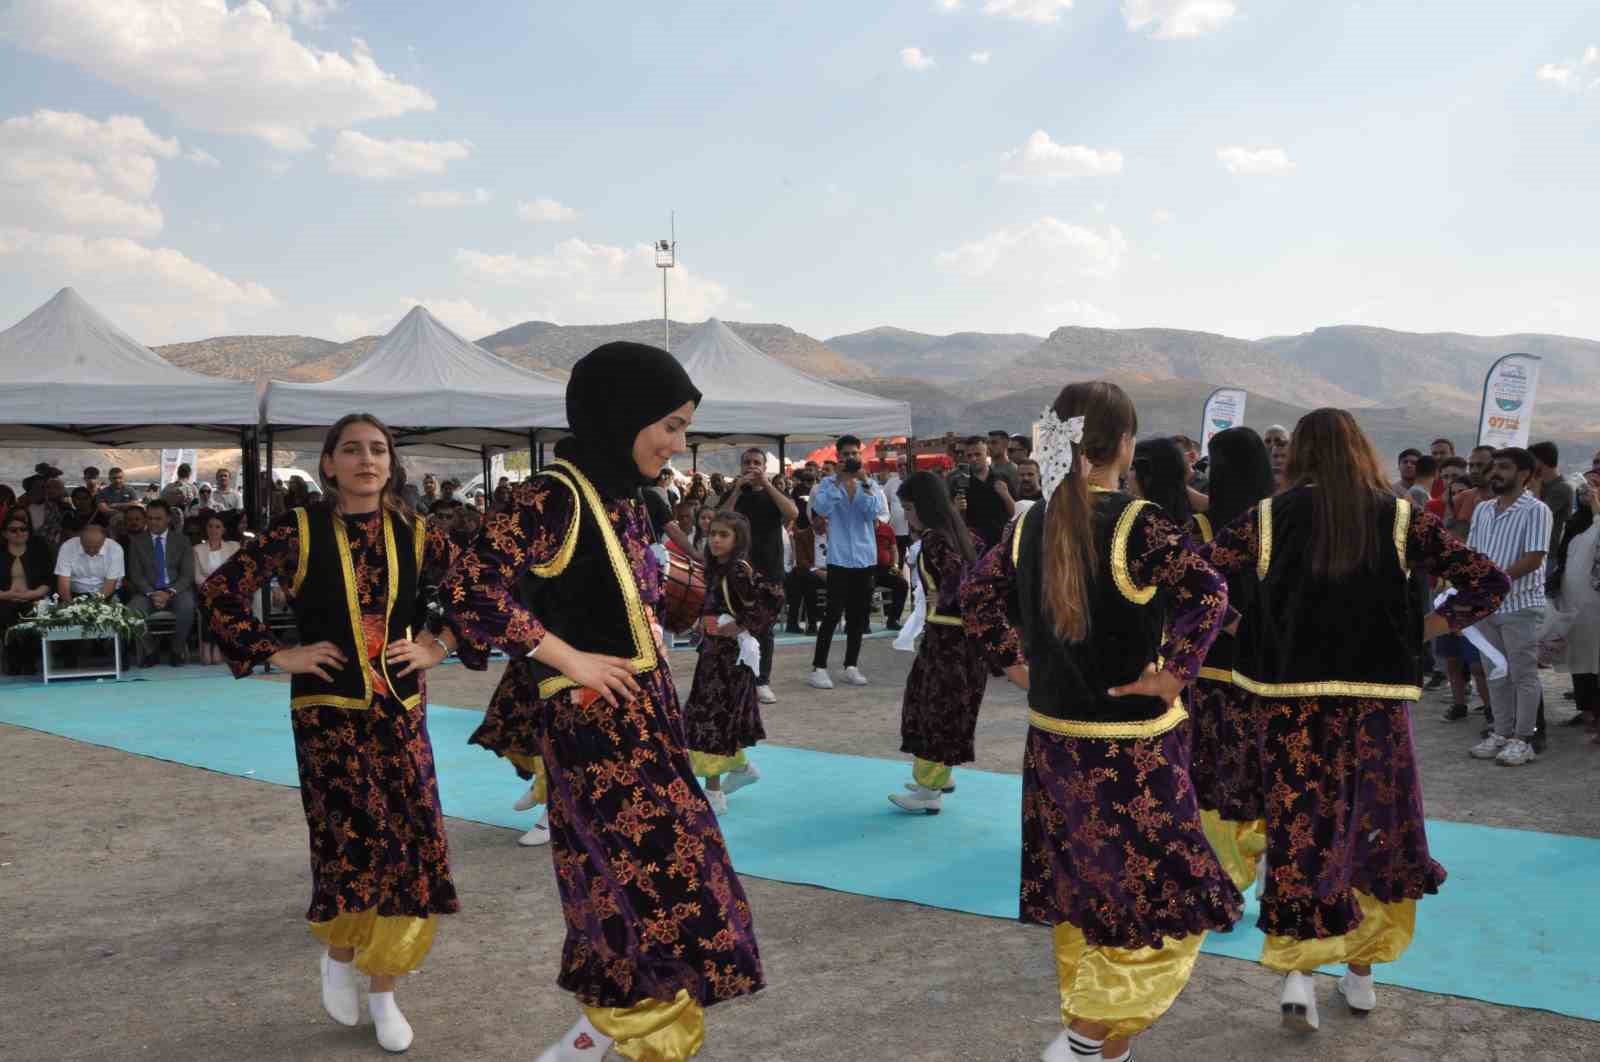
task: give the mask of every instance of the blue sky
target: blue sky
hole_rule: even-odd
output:
[[[677,209],[681,265],[672,277],[675,318],[779,321],[821,337],[887,323],[925,331],[1046,331],[1063,324],[1184,327],[1254,337],[1340,323],[1483,333],[1546,331],[1599,337],[1600,8],[1580,0],[1406,0],[912,0],[878,3],[380,3],[373,0],[0,0],[0,327],[16,320],[68,283],[142,340],[157,343],[227,332],[304,333],[339,339],[389,328],[416,300],[471,337],[529,318],[590,324],[658,315],[660,284],[646,247]]]

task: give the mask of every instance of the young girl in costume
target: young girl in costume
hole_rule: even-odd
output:
[[[531,784],[513,805],[515,811],[528,811],[547,802],[547,783],[539,751],[537,730],[539,701],[531,661],[526,657],[515,657],[508,661],[481,722],[468,741],[503,757],[511,763],[519,778]],[[549,817],[547,809],[535,824],[517,839],[522,847],[539,847],[549,843]]]
[[[1045,415],[1037,456],[1047,501],[1018,518],[968,577],[961,596],[967,631],[1028,695],[1030,718],[1023,773],[1022,921],[1053,926],[1064,1030],[1044,1053],[1045,1062],[1123,1062],[1132,1056],[1131,1038],[1165,1013],[1188,981],[1206,930],[1232,927],[1243,901],[1217,861],[1202,829],[1188,770],[1189,738],[1180,693],[1195,677],[1227,614],[1227,587],[1221,576],[1190,550],[1184,530],[1153,505],[1117,491],[1120,478],[1132,462],[1137,416],[1127,395],[1113,383],[1069,384]]]
[[[310,839],[313,886],[308,919],[312,933],[326,946],[320,960],[322,1003],[335,1022],[354,1027],[360,1016],[356,969],[372,978],[368,1004],[380,1045],[392,1053],[408,1049],[414,1033],[393,999],[396,979],[418,968],[432,945],[439,915],[458,911],[427,724],[424,671],[442,662],[456,638],[450,631],[437,638],[425,630],[427,601],[454,555],[444,528],[428,526],[401,501],[404,482],[389,430],[371,414],[351,414],[334,425],[325,438],[319,469],[327,505],[293,509],[274,520],[264,537],[251,539],[204,583],[201,594],[214,640],[239,678],[265,663],[291,674],[290,703],[300,785]],[[252,608],[260,589],[276,579],[287,591],[302,643],[285,648]]]
[[[909,791],[888,796],[893,804],[911,813],[938,814],[944,793],[953,792],[952,766],[975,760],[974,739],[977,719],[989,675],[989,665],[980,645],[964,631],[960,614],[960,591],[963,575],[977,557],[973,537],[952,504],[943,479],[925,470],[908,477],[897,490],[910,529],[921,537],[916,570],[925,594],[926,610],[920,646],[908,676],[902,704],[902,751],[915,757]]]
[[[742,635],[758,638],[775,620],[783,602],[775,587],[758,579],[749,561],[750,529],[747,519],[737,512],[715,513],[706,530],[706,599],[703,611],[702,638],[691,692],[684,706],[685,734],[695,774],[705,779],[706,797],[719,816],[727,811],[727,796],[761,779],[758,769],[747,761],[746,750],[765,738],[758,700],[756,671],[747,665],[748,652],[741,646]]]

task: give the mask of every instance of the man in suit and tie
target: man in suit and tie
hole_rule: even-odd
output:
[[[181,530],[174,528],[172,510],[166,501],[157,498],[147,506],[148,531],[130,538],[127,551],[127,584],[131,593],[129,608],[142,615],[165,611],[174,614],[175,626],[169,657],[170,666],[181,667],[186,663],[188,638],[194,622],[196,604],[194,554],[191,544]],[[156,657],[153,639],[147,635],[141,646],[142,667],[153,666]]]

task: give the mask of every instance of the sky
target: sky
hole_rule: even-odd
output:
[[[596,324],[660,316],[662,283],[650,250],[676,211],[677,266],[668,277],[673,318],[781,322],[820,338],[888,324],[920,331],[1046,332],[1063,325],[1186,328],[1254,338],[1342,323],[1485,334],[1539,331],[1600,338],[1600,5],[1582,0],[832,0],[767,5],[741,0],[585,3],[503,0],[0,0],[0,327],[9,326],[68,284],[144,343],[239,333],[304,334],[339,340],[386,331],[418,301],[472,339],[527,319]]]

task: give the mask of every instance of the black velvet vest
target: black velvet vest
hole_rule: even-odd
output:
[[[1379,503],[1379,557],[1370,569],[1330,582],[1312,574],[1313,487],[1301,487],[1262,503],[1258,510],[1258,597],[1240,623],[1235,682],[1258,695],[1280,697],[1348,696],[1415,701],[1421,697],[1419,656],[1422,622],[1419,603],[1409,589],[1405,550],[1413,506],[1406,500],[1384,496]]]
[[[1029,667],[1030,722],[1039,728],[1074,736],[1112,739],[1155,736],[1176,726],[1187,717],[1181,705],[1146,696],[1111,697],[1106,690],[1135,681],[1149,663],[1158,662],[1166,616],[1166,594],[1157,587],[1135,587],[1128,571],[1126,549],[1138,510],[1148,504],[1116,491],[1092,494],[1094,509],[1092,520],[1098,564],[1090,589],[1090,631],[1085,642],[1069,643],[1057,638],[1045,609],[1042,578],[1046,506],[1034,505],[1017,524],[1012,543],[1016,576],[1018,619]]]
[[[353,560],[343,518],[330,507],[294,509],[301,557],[289,599],[303,646],[327,640],[342,650],[347,662],[327,681],[313,674],[295,674],[291,681],[291,705],[296,708],[316,706],[366,710],[373,702],[373,685],[355,580]],[[425,533],[421,518],[412,527],[386,512],[382,516],[386,570],[386,627],[388,643],[408,638],[425,617],[415,615]],[[379,663],[388,689],[409,709],[420,704],[419,672],[400,677]]]
[[[629,558],[592,483],[572,464],[558,460],[538,473],[574,495],[575,513],[558,556],[548,565],[536,567],[519,582],[519,598],[546,629],[581,651],[629,659],[637,675],[659,666],[654,635]],[[575,682],[548,665],[532,659],[531,666],[542,699],[576,686]]]

